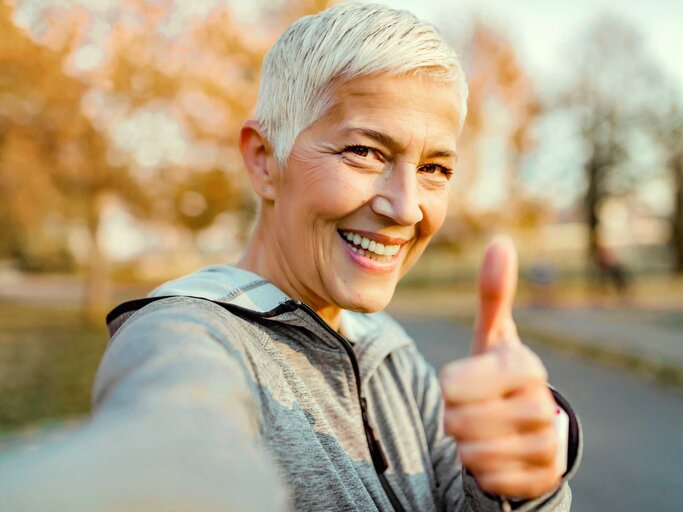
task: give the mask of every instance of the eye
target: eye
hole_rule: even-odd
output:
[[[380,152],[376,149],[367,146],[361,145],[348,145],[344,147],[343,152],[350,152],[363,158],[367,158],[369,156],[374,156],[375,159],[382,160],[383,158]]]
[[[448,179],[453,175],[453,170],[442,165],[433,163],[431,164],[426,164],[420,167],[419,171],[429,174],[435,174],[440,173]]]

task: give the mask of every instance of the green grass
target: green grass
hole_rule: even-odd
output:
[[[77,308],[46,308],[20,304],[0,303],[0,432],[48,421],[57,421],[87,414],[90,403],[90,391],[96,370],[108,339],[105,327],[92,327],[84,323]]]

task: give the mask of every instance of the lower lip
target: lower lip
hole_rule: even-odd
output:
[[[403,250],[402,246],[397,254],[384,261],[380,261],[369,258],[357,253],[353,252],[350,245],[339,235],[340,242],[344,247],[346,254],[352,262],[363,270],[370,273],[381,275],[392,273],[398,265],[399,261],[399,256]]]

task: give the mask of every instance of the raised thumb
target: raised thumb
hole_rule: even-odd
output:
[[[512,308],[516,291],[518,267],[516,249],[509,238],[500,238],[489,245],[485,254],[479,277],[479,310],[475,326],[475,333],[471,351],[473,355],[480,354],[500,345],[520,342],[512,316]]]

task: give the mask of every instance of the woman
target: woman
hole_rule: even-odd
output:
[[[265,60],[256,119],[245,122],[239,143],[249,177],[260,202],[257,224],[244,256],[236,264],[211,267],[159,287],[148,298],[121,305],[107,317],[112,337],[94,386],[94,418],[75,453],[93,445],[107,462],[91,463],[89,473],[100,471],[98,507],[112,499],[111,487],[124,489],[117,495],[131,507],[162,498],[180,509],[316,510],[568,510],[570,497],[566,481],[578,465],[578,423],[570,410],[570,444],[559,449],[553,422],[556,407],[539,360],[518,342],[509,311],[514,291],[514,254],[504,242],[490,250],[482,275],[482,307],[472,358],[449,365],[440,382],[403,330],[383,310],[402,275],[414,264],[445,219],[449,181],[457,160],[457,139],[465,118],[467,89],[456,56],[433,28],[408,13],[379,6],[346,4],[297,21],[278,40]],[[558,465],[566,452],[569,459],[566,469]],[[103,453],[99,443],[116,447]],[[142,483],[131,486],[131,474]]]

